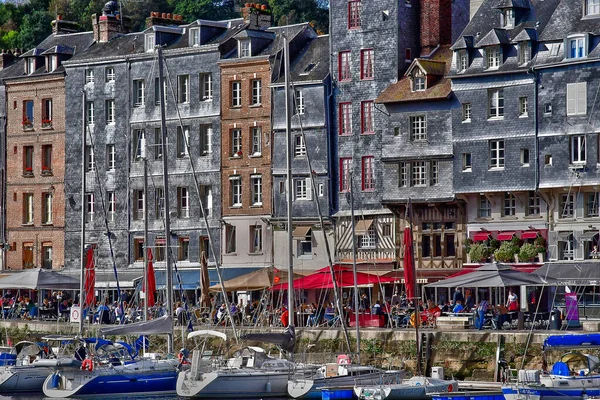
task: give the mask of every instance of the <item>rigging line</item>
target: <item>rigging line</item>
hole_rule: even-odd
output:
[[[94,136],[89,132],[88,137],[90,138],[92,154],[94,154],[94,175],[98,189],[100,193],[100,201],[104,217],[104,224],[106,229],[106,233],[109,246],[110,256],[112,262],[114,275],[115,276],[118,293],[118,305],[122,316],[121,321],[122,325],[124,322],[124,317],[123,300],[119,281],[112,240],[112,236],[107,216],[107,211],[105,201],[106,200],[103,191],[103,187],[98,172],[98,168],[96,168],[95,155],[95,147]],[[81,188],[85,191],[87,188]],[[87,129],[89,130],[89,125]]]
[[[311,188],[315,196],[314,196],[320,225],[323,235],[326,252],[328,259],[332,280],[334,287],[334,298],[339,312],[341,325],[344,332],[344,335],[349,351],[351,348],[350,340],[345,321],[343,308],[340,296],[341,289],[337,287],[336,275],[330,248],[318,195],[315,180],[315,175],[312,168],[311,158],[308,151],[305,133],[303,127],[302,118],[298,108],[298,101],[293,101],[298,118],[300,129],[300,133],[306,149],[307,164],[310,177]],[[291,88],[294,94],[294,99],[295,100],[295,84],[290,74],[288,74]],[[288,143],[288,149],[292,147]],[[293,279],[293,275],[292,277],[288,277],[288,279]],[[288,179],[292,179],[292,177],[288,177]]]

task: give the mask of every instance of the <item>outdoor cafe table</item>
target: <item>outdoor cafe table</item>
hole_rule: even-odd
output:
[[[358,318],[358,322],[360,327],[385,327],[385,320],[384,315],[379,315],[367,313],[359,313]],[[356,316],[354,312],[351,312],[349,316],[349,326],[354,327],[356,326]]]

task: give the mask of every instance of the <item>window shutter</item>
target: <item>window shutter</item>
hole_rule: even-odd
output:
[[[485,69],[488,69],[490,67],[489,64],[488,53],[487,49],[483,49],[483,55],[484,59]]]
[[[306,194],[306,199],[308,200],[312,200],[312,193],[311,178],[309,177],[310,178],[305,178],[306,190],[307,196]]]
[[[577,92],[575,84],[567,84],[567,115],[574,115],[576,112],[577,103],[576,98],[576,92]]]
[[[498,47],[498,66],[502,66],[503,64],[503,47],[504,46],[500,45]]]
[[[577,84],[577,114],[582,115],[588,114],[587,113],[587,83],[585,82],[581,82]]]
[[[200,153],[202,155],[206,154],[206,129],[202,126],[200,126],[200,133],[199,137]]]

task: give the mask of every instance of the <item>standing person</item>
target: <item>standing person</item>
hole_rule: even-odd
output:
[[[398,291],[395,291],[394,294],[391,299],[391,304],[394,305],[397,303],[400,304],[401,302],[401,297],[399,295]]]
[[[363,294],[361,297],[359,304],[359,312],[360,310],[365,311],[369,311],[371,308],[369,299],[366,294]]]
[[[453,297],[453,301],[452,302],[453,306],[457,306],[455,305],[459,302],[462,304],[464,301],[464,297],[461,291],[460,292],[460,288],[457,287],[455,290]]]
[[[489,303],[488,302],[484,297],[480,302],[477,309],[478,316],[477,325],[478,330],[482,330],[484,325],[485,319],[485,315],[489,307]]]
[[[509,292],[506,306],[509,312],[518,311],[518,298],[516,294],[511,290],[509,290]]]
[[[470,291],[465,301],[465,308],[470,311],[474,309],[475,307],[475,300],[472,292]]]

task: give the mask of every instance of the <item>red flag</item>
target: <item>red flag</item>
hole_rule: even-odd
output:
[[[408,299],[414,299],[415,291],[415,273],[414,260],[412,231],[410,227],[406,227],[404,233],[404,261],[403,265],[404,271],[404,276],[406,288],[406,294]]]
[[[86,294],[84,306],[93,306],[95,303],[95,271],[94,254],[94,250],[92,246],[90,246],[87,251],[86,255],[85,280],[85,294]]]
[[[151,307],[155,305],[155,296],[156,286],[155,275],[153,267],[153,262],[152,251],[149,247],[147,250],[147,258],[148,262],[147,275],[145,279],[143,291],[144,290],[148,307]]]

